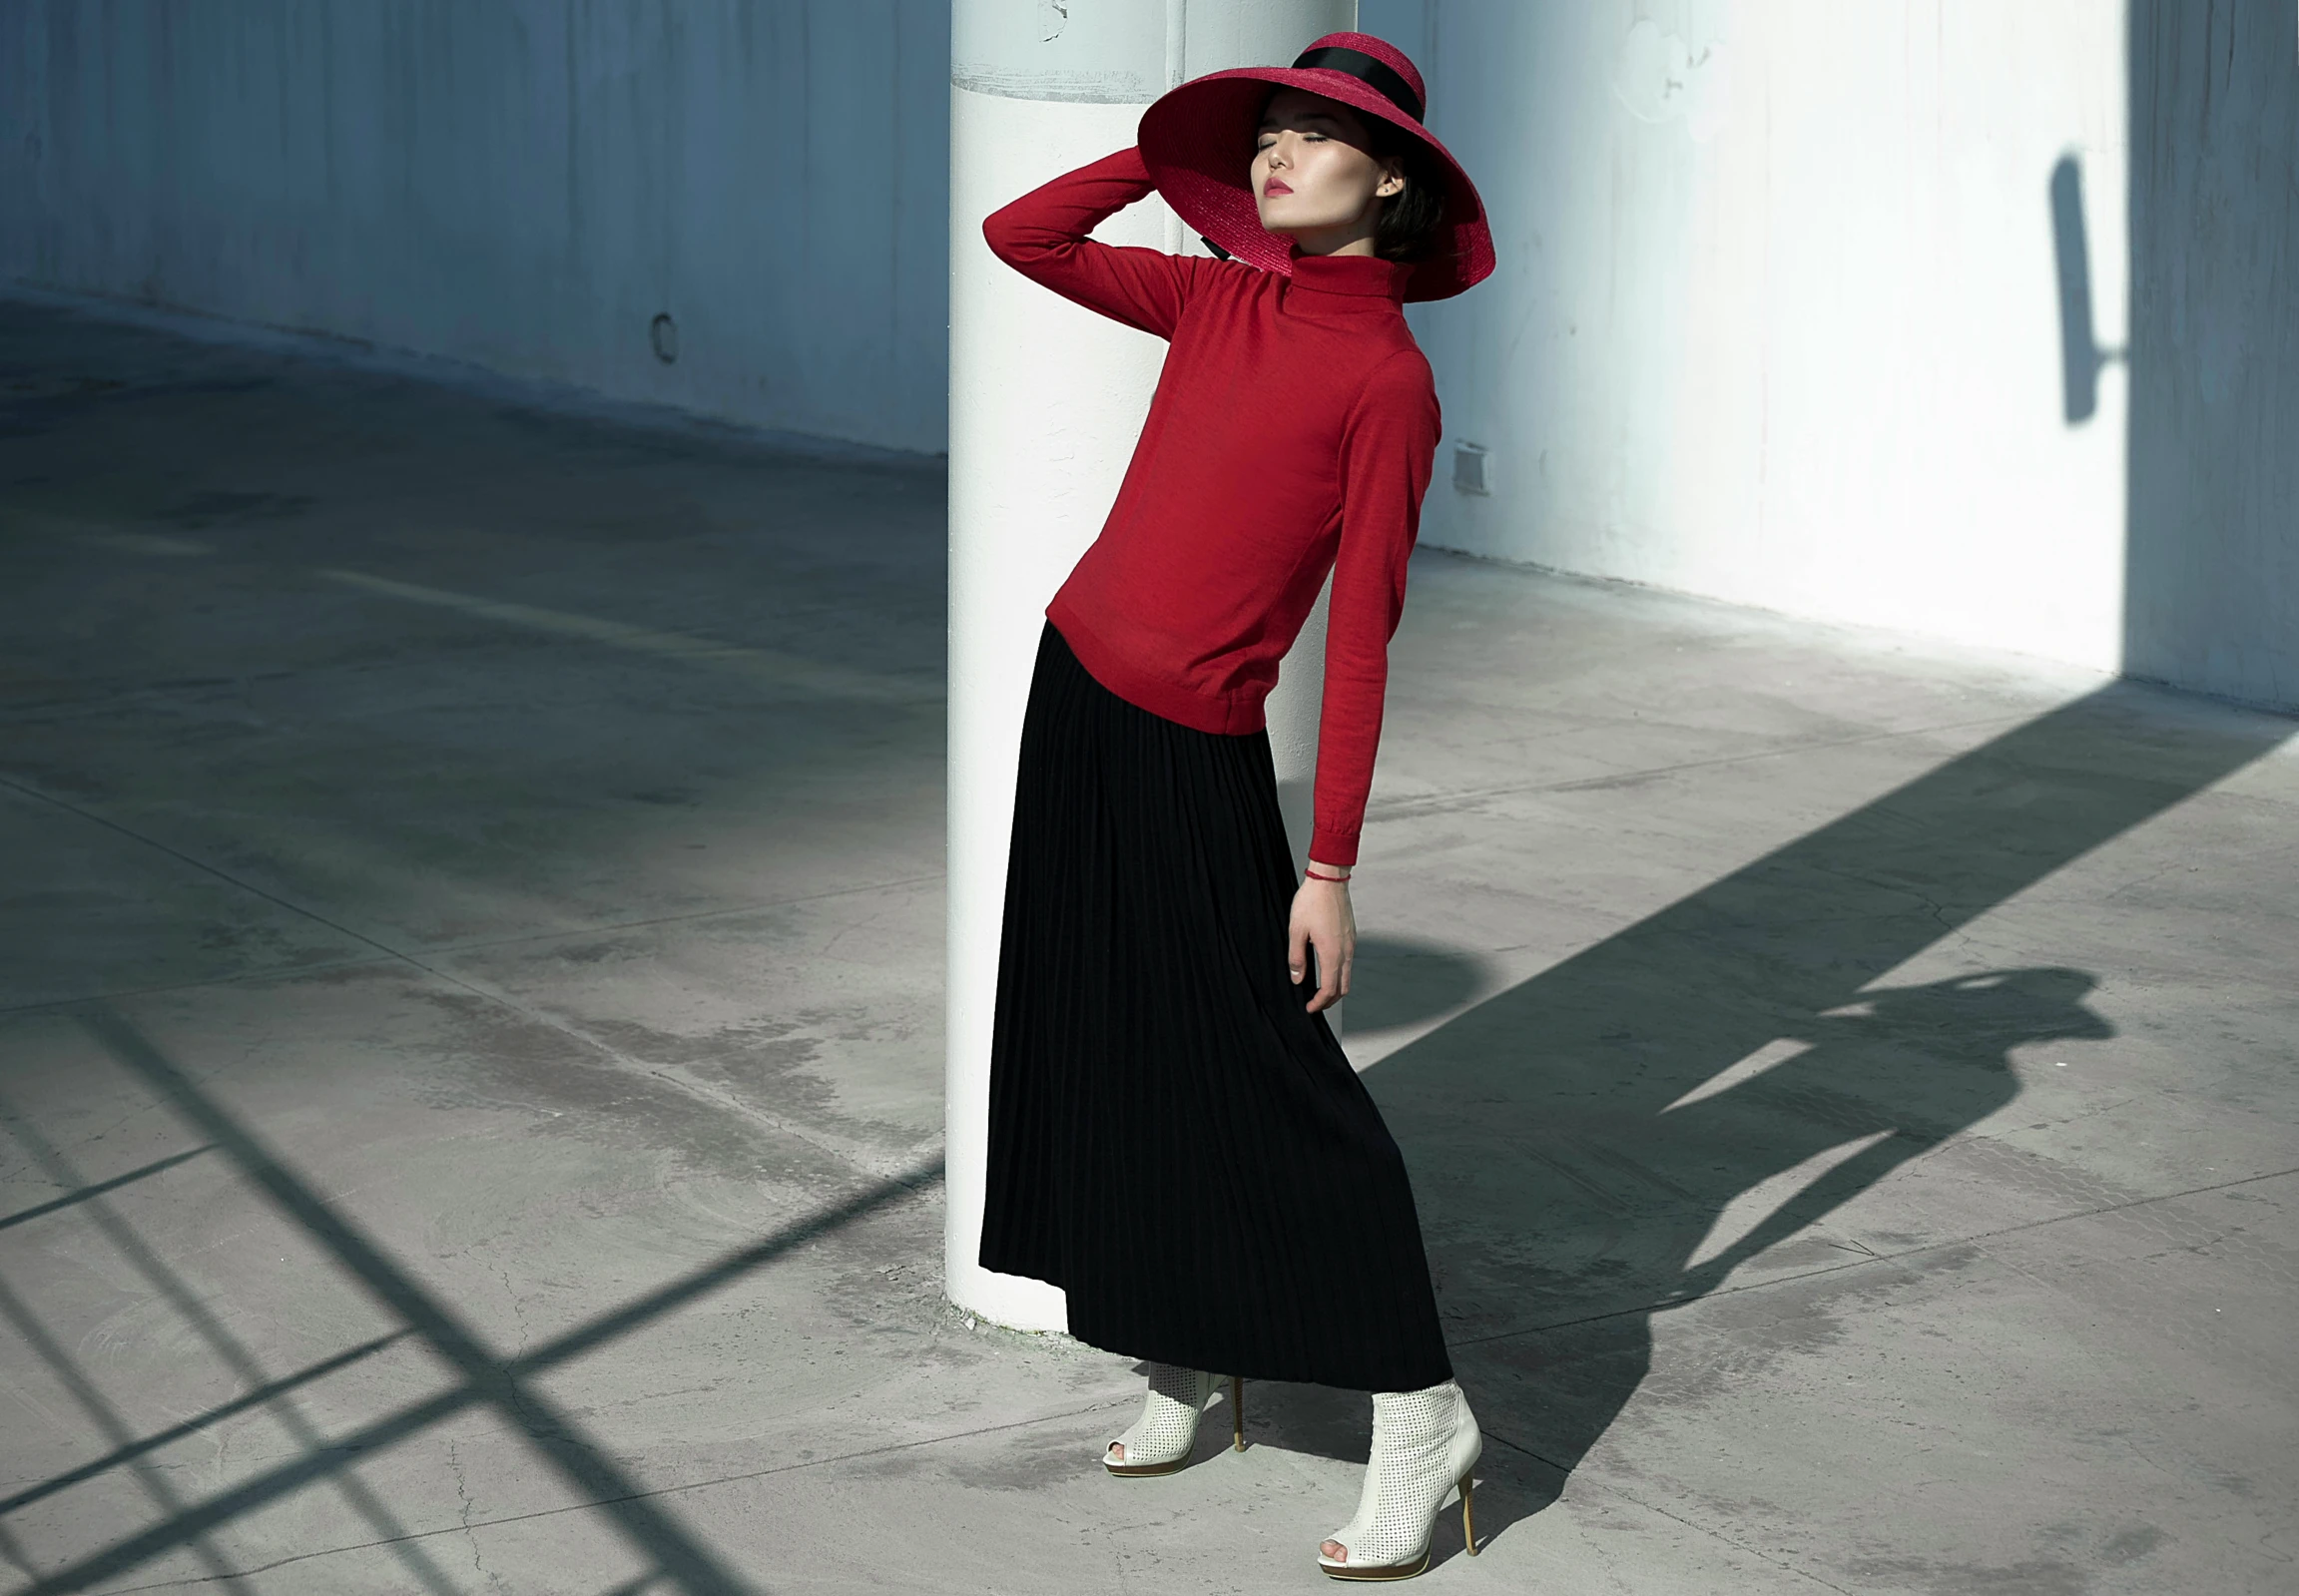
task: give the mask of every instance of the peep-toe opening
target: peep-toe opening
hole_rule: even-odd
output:
[[[1473,1469],[1481,1454],[1481,1437],[1464,1396],[1452,1380],[1417,1391],[1375,1393],[1374,1435],[1358,1511],[1349,1524],[1326,1538],[1348,1554],[1338,1562],[1319,1549],[1320,1570],[1341,1581],[1373,1581],[1415,1577],[1429,1566],[1436,1522],[1456,1492],[1461,1500],[1465,1548],[1473,1556]]]

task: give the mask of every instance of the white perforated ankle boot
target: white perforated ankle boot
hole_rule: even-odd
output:
[[[1143,1414],[1105,1449],[1104,1464],[1111,1474],[1132,1477],[1169,1474],[1182,1468],[1190,1457],[1201,1414],[1221,1384],[1221,1375],[1152,1361]],[[1242,1378],[1233,1377],[1230,1383],[1234,1445],[1243,1451]],[[1113,1449],[1123,1445],[1122,1461]]]
[[[1472,1516],[1472,1470],[1481,1453],[1481,1436],[1460,1387],[1451,1380],[1417,1391],[1375,1393],[1372,1449],[1357,1515],[1330,1538],[1346,1548],[1347,1558],[1339,1562],[1320,1552],[1320,1566],[1333,1578],[1348,1580],[1388,1580],[1415,1577],[1428,1567],[1435,1519],[1457,1485],[1461,1496],[1464,1541],[1469,1555],[1476,1553]]]

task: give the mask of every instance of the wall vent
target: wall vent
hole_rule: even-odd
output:
[[[1483,496],[1491,493],[1488,473],[1488,453],[1483,445],[1463,442],[1454,445],[1452,483],[1458,492]]]

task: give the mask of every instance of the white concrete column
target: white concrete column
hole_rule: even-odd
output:
[[[1052,177],[1132,142],[1141,111],[1170,85],[1223,66],[1288,62],[1315,36],[1354,26],[1356,0],[953,0],[950,231],[948,908],[945,1294],[956,1304],[1000,1324],[1039,1330],[1066,1328],[1061,1295],[1041,1284],[983,1272],[976,1261],[983,1199],[989,1049],[1019,732],[1044,606],[1100,527],[1130,458],[1166,346],[1059,299],[993,260],[979,231],[987,213]],[[1323,603],[1282,669],[1283,685],[1269,706],[1282,795],[1298,858],[1306,847],[1325,628]],[[1155,197],[1106,223],[1099,238],[1178,251],[1185,242],[1179,221]]]

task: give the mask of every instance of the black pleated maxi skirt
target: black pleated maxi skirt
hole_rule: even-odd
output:
[[[1290,979],[1286,937],[1295,882],[1266,732],[1233,737],[1191,730],[1120,699],[1088,674],[1050,621],[1042,633],[1021,741],[995,1006],[982,1267],[1062,1287],[1074,1336],[1114,1352],[1223,1373],[1368,1390],[1414,1390],[1450,1377],[1406,1165],[1324,1016],[1304,1011],[1314,987]]]

